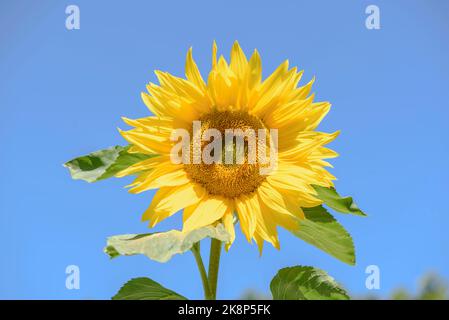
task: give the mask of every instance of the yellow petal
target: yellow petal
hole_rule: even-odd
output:
[[[149,208],[144,213],[142,217],[143,222],[149,220],[150,222],[149,226],[153,227],[158,223],[182,209],[193,205],[197,203],[201,200],[205,193],[204,189],[198,185],[190,183],[184,185],[175,187],[168,187],[160,188],[156,193]]]
[[[233,210],[231,210],[229,211],[223,215],[222,220],[224,226],[227,232],[228,232],[230,236],[230,241],[224,246],[227,252],[230,248],[235,239],[234,217],[234,215]]]
[[[174,129],[174,120],[162,120],[161,118],[153,117],[149,117],[137,119],[130,119],[122,116],[122,120],[127,124],[134,127],[140,131],[144,133],[148,133],[163,137],[169,137]]]
[[[281,169],[279,164],[277,171],[273,174],[267,177],[267,180],[269,183],[277,188],[293,190],[298,190],[306,193],[313,194],[317,193],[309,184],[316,184],[317,180],[316,176],[312,171],[302,167],[296,166],[292,167],[288,167],[284,166]]]
[[[188,178],[186,173],[183,169],[182,165],[173,165],[168,163],[164,163],[164,164],[157,167],[152,170],[146,177],[143,181],[128,191],[135,194],[136,194],[152,189],[171,186],[176,186],[186,184],[190,182],[190,179]]]
[[[123,170],[119,171],[115,176],[118,177],[122,177],[144,171],[153,169],[154,168],[162,163],[166,163],[169,164],[170,158],[166,156],[156,156],[136,163]]]
[[[337,131],[331,134],[319,132],[309,132],[306,131],[298,133],[296,140],[296,144],[293,143],[289,144],[290,148],[286,148],[289,146],[287,144],[283,145],[282,152],[279,153],[279,157],[288,161],[307,161],[304,159],[309,158],[313,155],[315,159],[320,159],[328,157],[333,157],[337,155],[333,152],[322,152],[322,146],[331,142],[339,135],[340,131]]]
[[[269,110],[271,106],[270,103],[276,96],[281,89],[279,85],[283,82],[286,75],[288,71],[288,60],[286,60],[262,83],[258,91],[257,98],[257,102],[249,101],[253,113],[263,118],[263,114]]]
[[[146,172],[141,172],[132,183],[124,187],[127,188],[129,188],[138,185],[143,182],[150,173],[150,171],[144,171]]]
[[[144,103],[151,112],[155,115],[159,117],[165,116],[170,117],[172,117],[173,112],[169,112],[165,106],[157,101],[156,99],[147,93],[143,92],[142,91],[141,96],[141,97]]]
[[[161,85],[162,86],[150,86],[151,89],[157,91],[158,96],[180,101],[181,100],[189,101],[194,100],[198,100],[204,98],[204,92],[202,92],[200,87],[198,87],[192,82],[176,76],[170,74],[170,73],[157,70],[155,73]]]
[[[259,256],[262,256],[263,250],[264,241],[262,237],[257,233],[255,233],[254,236],[255,241],[258,247],[259,252]]]
[[[266,112],[264,116],[264,120],[266,124],[270,127],[274,128],[283,129],[291,123],[302,121],[307,115],[305,110],[311,106],[313,102],[314,97],[313,95],[303,100],[295,100],[271,109]]]
[[[244,234],[250,243],[252,238],[253,237],[257,222],[257,218],[256,214],[254,210],[254,206],[253,202],[257,200],[257,196],[254,194],[249,196],[243,195],[237,199],[236,199],[235,203],[237,212],[239,218],[240,224],[241,229]]]
[[[256,233],[265,240],[273,244],[277,248],[279,248],[279,241],[277,235],[276,226],[267,214],[261,210],[259,199],[256,193],[251,194],[253,195],[245,196],[241,196],[236,202],[237,210],[238,212],[242,230],[250,243],[252,237],[254,237]]]
[[[119,129],[120,134],[131,144],[135,145],[149,153],[164,154],[169,154],[172,148],[172,143],[168,137],[162,137],[156,134],[140,132],[135,130],[123,131]]]
[[[267,214],[272,216],[274,222],[289,230],[296,230],[298,226],[298,223],[296,219],[298,215],[301,216],[302,212],[299,205],[292,208],[288,200],[284,198],[282,194],[268,183],[265,181],[258,189],[258,193],[260,201],[264,203],[264,211],[268,212]]]
[[[283,127],[279,131],[279,148],[281,149],[291,141],[296,139],[299,133],[306,131],[312,131],[316,129],[316,128],[329,111],[331,106],[328,102],[319,102],[317,103],[312,103],[297,116],[293,117],[294,121],[287,121],[277,124]]]
[[[253,203],[253,209],[256,214],[257,218],[257,224],[255,234],[259,235],[266,241],[272,244],[275,248],[279,249],[280,247],[276,226],[276,222],[275,221],[273,215],[271,215],[272,211],[267,208],[265,204],[261,201],[258,195]]]
[[[218,63],[215,69],[210,72],[208,79],[208,92],[210,97],[212,98],[213,104],[220,111],[228,110],[230,106],[235,106],[235,102],[238,97],[236,96],[237,86],[236,88],[237,83],[235,80],[236,79],[232,72],[229,68],[226,61],[223,56],[220,56]],[[233,83],[232,77],[234,81]]]
[[[259,54],[257,50],[254,50],[254,52],[250,59],[249,66],[248,87],[249,91],[259,86],[262,78],[262,68],[261,59]]]
[[[315,130],[316,128],[329,111],[332,105],[328,102],[319,102],[317,103],[313,103],[311,107],[312,111],[309,116],[308,120],[304,128],[304,130]]]
[[[285,189],[279,188],[275,185],[272,184],[273,187],[281,193],[285,204],[288,211],[295,215],[296,218],[302,219],[304,218],[304,214],[301,208],[305,208],[312,207],[322,204],[322,201],[312,195],[299,190]]]
[[[315,81],[315,77],[313,77],[307,84],[292,91],[288,98],[291,101],[298,100],[302,100],[306,98],[310,93],[313,85]]]
[[[212,69],[214,69],[216,67],[217,63],[217,45],[215,40],[213,41],[212,54]]]
[[[150,153],[137,146],[133,145],[131,145],[129,149],[126,151],[129,153],[141,153],[145,154],[154,155],[154,153]]]
[[[338,157],[339,155],[338,153],[328,148],[324,147],[320,147],[315,150],[315,152],[310,155],[309,159],[313,160],[316,159],[325,159]]]
[[[200,90],[205,91],[206,89],[206,85],[193,58],[192,53],[192,48],[190,48],[187,54],[185,71],[187,79],[196,85]]]
[[[202,227],[207,226],[212,224],[223,217],[226,213],[233,212],[228,199],[220,197],[206,197],[195,205],[188,208],[188,212],[186,214],[186,219],[183,224],[183,231],[188,232]]]
[[[176,101],[178,107],[174,107],[187,113],[192,111],[193,115],[205,113],[211,108],[211,101],[207,94],[205,84],[203,83],[204,87],[199,87],[194,83],[178,77],[176,77],[166,72],[155,71],[159,80],[167,91],[162,94],[158,93],[160,98],[165,100]],[[176,115],[175,118],[181,118],[187,122],[191,120],[191,117]],[[198,73],[196,81],[202,81],[202,79],[197,78],[202,76]],[[187,69],[186,72],[191,71],[192,74],[194,71]],[[151,90],[161,90],[156,88]]]
[[[237,78],[242,79],[246,72],[248,63],[245,55],[238,43],[239,42],[235,41],[231,50],[231,56],[230,67],[231,69],[237,77]]]
[[[193,120],[197,119],[199,115],[196,109],[194,108],[196,99],[201,99],[201,94],[195,98],[189,96],[195,94],[196,87],[190,84],[190,90],[188,87],[188,82],[180,78],[177,80],[172,76],[167,73],[163,77],[171,77],[171,81],[179,81],[179,83],[171,85],[159,86],[152,83],[147,85],[147,89],[151,95],[143,95],[145,102],[152,112],[154,112],[157,116],[161,117],[163,116],[173,118],[190,124]],[[156,73],[160,76],[161,76],[161,73]],[[181,90],[178,92],[175,90]]]

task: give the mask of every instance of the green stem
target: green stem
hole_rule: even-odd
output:
[[[204,294],[206,300],[212,300],[211,293],[209,286],[208,278],[206,272],[202,258],[200,252],[200,242],[196,242],[193,246],[191,250],[194,256],[200,273],[203,286]]]
[[[209,270],[208,274],[209,282],[209,287],[211,295],[211,300],[216,300],[217,284],[220,259],[222,243],[221,241],[213,238],[212,237],[211,242],[209,262]]]

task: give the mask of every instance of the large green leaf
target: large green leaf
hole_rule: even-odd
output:
[[[106,149],[90,153],[90,154],[73,159],[65,163],[64,166],[68,168],[73,179],[80,179],[89,182],[94,182],[112,177],[113,176],[120,171],[138,162],[153,156],[151,155],[136,153],[129,153],[128,150],[130,146],[115,146]]]
[[[164,287],[158,283],[148,278],[142,277],[138,278],[135,278],[131,280],[124,284],[116,295],[111,298],[114,300],[188,300],[181,295],[180,295],[175,292]]]
[[[271,282],[270,287],[274,300],[346,300],[350,298],[342,287],[330,276],[324,271],[317,268],[306,266],[296,266],[280,269]]]
[[[138,235],[132,234],[112,236],[107,239],[107,245],[104,251],[112,258],[121,255],[131,255],[142,254],[153,260],[160,262],[165,262],[171,259],[172,255],[183,253],[191,249],[194,244],[207,237],[214,238],[227,243],[230,239],[230,235],[226,231],[222,224],[218,224],[216,227],[210,226],[204,227],[188,232],[183,232],[176,230],[171,230],[166,232]]]
[[[348,264],[353,265],[355,264],[355,251],[353,241],[351,237],[347,231],[327,212],[325,208],[321,206],[310,208],[303,208],[305,219],[299,221],[299,227],[297,231],[291,232],[298,237],[324,251],[338,259]]]
[[[313,186],[317,193],[317,197],[323,201],[327,205],[331,208],[339,212],[344,213],[348,213],[361,216],[366,216],[366,214],[357,206],[352,197],[341,197],[334,188],[328,188],[316,185]]]

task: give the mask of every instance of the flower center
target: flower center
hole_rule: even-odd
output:
[[[233,130],[240,129],[239,132],[248,132],[252,129],[256,136],[259,129],[266,129],[261,120],[254,116],[242,111],[219,111],[215,110],[201,117],[201,136],[203,136],[204,131],[210,129],[215,129],[219,131],[221,135],[221,163],[215,162],[208,164],[203,161],[198,164],[185,164],[184,169],[191,180],[202,185],[211,195],[220,195],[229,198],[233,198],[238,197],[243,194],[249,194],[256,190],[261,183],[265,180],[265,176],[260,174],[260,167],[258,151],[249,147],[251,137],[247,135],[242,136],[244,141],[243,156],[240,162],[236,161],[237,148],[240,148],[235,137],[231,141],[227,139],[225,134],[227,130]],[[201,152],[203,152],[205,146],[214,141],[213,138],[211,141],[201,141]],[[231,152],[233,161],[230,164],[225,158],[225,154]],[[249,153],[249,149],[257,153],[253,158]],[[193,142],[191,142],[191,151],[192,147]]]

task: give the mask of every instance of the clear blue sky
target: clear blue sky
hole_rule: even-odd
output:
[[[281,233],[281,252],[268,247],[260,259],[256,246],[247,244],[240,233],[231,251],[223,256],[219,287],[219,298],[236,298],[248,287],[268,293],[269,282],[279,268],[299,264],[312,265],[325,269],[354,294],[368,294],[365,284],[365,267],[374,263],[381,269],[381,290],[375,293],[385,295],[400,284],[414,289],[417,279],[424,273],[433,269],[449,279],[449,210],[448,206],[449,108],[449,3],[442,1],[222,1],[195,1],[195,5],[182,1],[133,1],[76,1],[2,1],[0,5],[0,139],[1,143],[0,212],[0,298],[109,299],[124,282],[133,277],[148,276],[191,298],[201,298],[201,287],[193,256],[189,253],[176,257],[164,265],[139,257],[121,257],[111,261],[102,252],[106,237],[113,234],[147,232],[146,224],[140,222],[140,215],[150,202],[153,193],[131,195],[123,188],[130,179],[112,179],[94,184],[71,180],[62,163],[76,156],[109,146],[124,143],[116,128],[123,127],[120,116],[139,117],[148,113],[139,96],[148,81],[157,81],[152,71],[159,68],[182,76],[186,50],[193,45],[194,55],[203,73],[209,68],[212,40],[216,40],[222,53],[227,55],[234,40],[238,40],[247,53],[256,48],[261,52],[265,76],[286,58],[305,71],[305,81],[316,75],[315,91],[319,99],[332,101],[333,108],[320,129],[328,131],[341,129],[342,133],[332,146],[342,155],[333,161],[339,193],[352,195],[369,215],[368,219],[335,214],[354,237],[357,251],[357,266],[348,266],[285,233]],[[65,28],[65,6],[77,3],[81,11],[81,30],[69,31]],[[81,290],[65,289],[65,267],[72,263],[81,268]],[[381,14],[381,30],[365,29],[365,7],[370,4],[379,5]],[[156,230],[166,230],[180,225],[179,216],[161,224]]]

